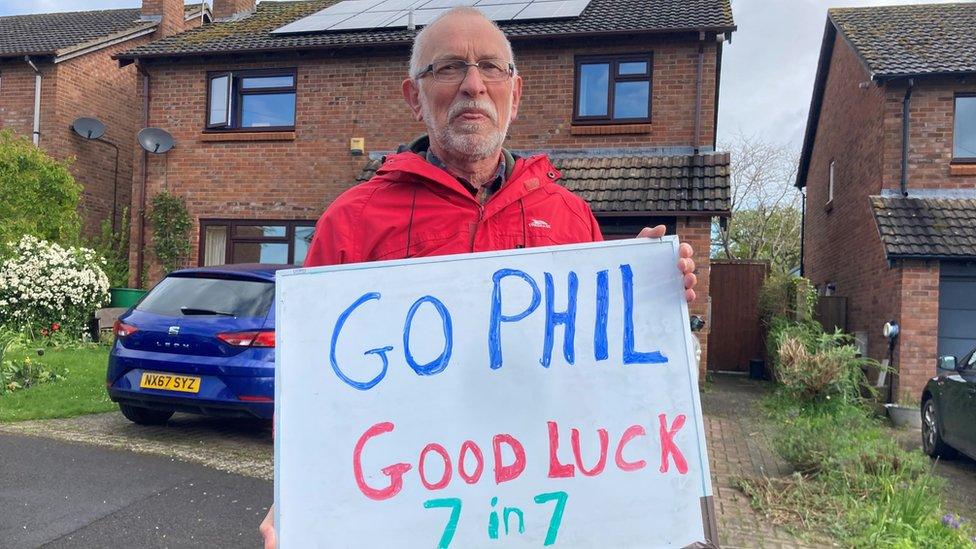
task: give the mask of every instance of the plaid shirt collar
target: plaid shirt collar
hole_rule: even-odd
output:
[[[477,188],[468,181],[462,178],[455,176],[458,181],[462,183],[469,192],[478,199],[482,205],[505,184],[507,168],[504,153],[499,160],[499,164],[494,177],[479,188]],[[447,171],[447,166],[436,155],[432,150],[428,148],[425,157],[428,162],[441,169]]]

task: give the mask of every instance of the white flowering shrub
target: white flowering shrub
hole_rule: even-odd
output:
[[[80,336],[92,314],[108,300],[109,281],[101,265],[104,261],[91,249],[80,247],[65,247],[27,235],[11,246],[11,252],[0,266],[0,324],[15,330],[26,332],[35,337],[57,331]]]

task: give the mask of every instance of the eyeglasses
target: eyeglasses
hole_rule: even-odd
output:
[[[514,74],[515,68],[513,63],[498,59],[486,59],[473,63],[469,63],[462,60],[450,59],[432,63],[416,75],[417,80],[430,73],[435,81],[445,83],[459,83],[464,80],[470,67],[477,67],[482,79],[487,82],[501,82],[511,78]]]

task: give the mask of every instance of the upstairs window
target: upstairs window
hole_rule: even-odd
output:
[[[976,162],[976,95],[962,95],[955,97],[955,106],[953,136],[953,159],[966,162]]]
[[[257,70],[208,73],[207,120],[206,129],[221,130],[292,130],[295,125],[296,99],[296,78],[294,69],[287,70]]]
[[[648,53],[622,55],[578,57],[576,60],[574,110],[573,122],[579,124],[645,123],[651,122],[651,95],[652,55]]]

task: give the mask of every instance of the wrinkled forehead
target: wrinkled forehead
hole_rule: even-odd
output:
[[[470,60],[493,58],[508,60],[509,56],[504,35],[492,24],[481,17],[463,14],[441,19],[428,29],[426,39],[420,52],[420,61],[425,64],[442,59],[456,58]]]

